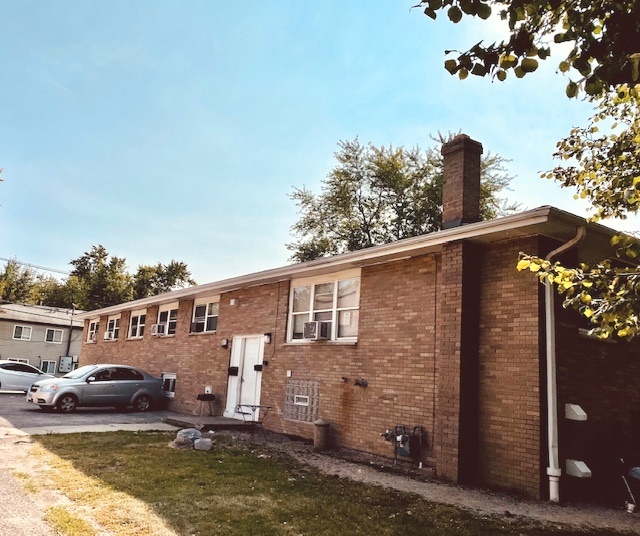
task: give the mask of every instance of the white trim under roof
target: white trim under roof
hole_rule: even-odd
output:
[[[469,224],[397,241],[357,251],[254,273],[177,290],[160,295],[141,299],[77,315],[81,319],[113,314],[125,310],[138,309],[186,299],[192,299],[207,294],[221,294],[241,288],[321,275],[439,251],[445,244],[456,241],[467,240],[478,242],[491,242],[504,239],[538,234],[561,240],[567,240],[574,235],[576,227],[585,224],[585,219],[550,206],[544,206],[532,210],[501,218]],[[587,224],[588,232],[597,234],[608,243],[610,238],[617,231],[598,224]]]

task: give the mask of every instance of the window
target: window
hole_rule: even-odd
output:
[[[41,362],[41,366],[40,367],[42,371],[48,374],[55,374],[56,372],[57,365],[55,361],[46,360],[42,360]]]
[[[107,326],[104,336],[104,340],[117,340],[119,337],[119,327],[121,315],[118,315],[108,317]]]
[[[175,398],[175,392],[177,376],[175,373],[171,373],[163,372],[161,378],[162,376],[163,387],[162,387],[166,397],[171,398]]]
[[[9,361],[20,363],[24,363],[28,365],[29,361],[28,359],[20,358],[8,358],[8,362]]]
[[[219,310],[219,297],[217,298],[205,298],[199,299],[194,302],[194,307],[190,333],[210,332],[216,331],[217,327]]]
[[[330,326],[327,337],[331,340],[355,340],[358,334],[360,283],[359,271],[350,271],[335,275],[333,279],[300,280],[292,282],[289,329],[289,340],[304,340],[304,324],[313,321],[329,322]]]
[[[158,317],[158,321],[155,330],[155,335],[173,335],[176,333],[178,316],[178,304],[175,303],[160,306]]]
[[[13,339],[20,340],[30,341],[31,337],[32,329],[31,327],[26,326],[14,325]]]
[[[55,343],[60,344],[62,341],[63,333],[64,332],[60,329],[47,328],[45,336],[45,342],[51,343]]]
[[[99,329],[99,319],[89,320],[89,327],[87,339],[87,342],[96,342],[97,338],[97,334]]]
[[[144,334],[144,330],[146,321],[146,310],[138,310],[131,313],[130,323],[129,330],[129,338],[142,338]]]

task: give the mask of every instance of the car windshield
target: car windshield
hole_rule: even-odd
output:
[[[76,379],[80,378],[98,367],[94,365],[86,365],[75,370],[63,376],[63,378]]]

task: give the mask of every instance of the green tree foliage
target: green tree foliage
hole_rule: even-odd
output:
[[[592,221],[614,216],[623,218],[629,213],[637,213],[640,206],[640,5],[637,1],[604,0],[597,3],[586,0],[562,1],[498,0],[423,0],[413,7],[423,8],[426,15],[435,19],[438,11],[445,11],[452,22],[457,23],[466,15],[487,19],[495,8],[506,23],[507,35],[503,41],[489,45],[478,43],[465,52],[447,51],[451,56],[445,62],[445,69],[463,79],[472,74],[505,80],[510,71],[520,78],[538,69],[538,60],[545,60],[561,49],[553,43],[569,43],[557,69],[569,77],[565,95],[572,99],[582,92],[595,104],[595,111],[587,126],[573,128],[568,136],[558,142],[554,156],[563,163],[543,175],[577,191],[576,197],[589,200],[593,208]],[[602,338],[632,338],[640,334],[640,245],[633,237],[618,235],[611,240],[619,259],[575,267],[568,267],[522,253],[517,269],[535,272],[541,281],[553,283],[565,298],[564,305],[576,309],[592,323],[592,333]]]
[[[299,207],[300,219],[291,229],[297,241],[286,245],[293,253],[291,260],[301,262],[317,258],[361,249],[441,229],[441,214],[443,171],[443,161],[439,150],[440,144],[452,138],[450,134],[437,137],[438,147],[425,150],[415,147],[411,149],[362,145],[358,139],[338,142],[339,151],[335,153],[336,165],[322,183],[320,194],[315,194],[305,187],[295,188],[291,197]],[[515,210],[517,206],[507,204],[497,196],[508,186],[511,179],[504,168],[505,158],[489,153],[482,158],[482,219],[489,219]]]
[[[139,299],[164,293],[180,288],[195,285],[196,283],[192,278],[187,266],[184,262],[172,261],[166,265],[158,263],[154,266],[140,265],[134,277],[134,298]]]
[[[466,51],[446,51],[451,57],[445,61],[445,69],[463,79],[470,74],[481,76],[490,75],[504,81],[510,71],[519,78],[536,70],[540,60],[545,60],[558,50],[552,43],[568,43],[567,52],[558,64],[559,70],[572,76],[566,88],[568,97],[576,96],[581,87],[587,95],[598,96],[603,90],[623,84],[636,84],[639,80],[640,48],[640,7],[637,1],[605,0],[594,2],[590,0],[543,0],[421,0],[415,7],[422,8],[428,17],[435,19],[439,12],[445,12],[451,22],[458,23],[465,15],[487,20],[494,11],[506,22],[505,29],[507,34],[502,41],[486,45],[481,41]]]
[[[8,261],[4,269],[0,274],[0,296],[2,300],[17,303],[41,304],[56,307],[75,307],[82,310],[91,310],[163,293],[196,284],[184,262],[172,261],[168,264],[158,263],[154,266],[140,265],[133,276],[127,270],[126,259],[110,255],[103,246],[98,245],[69,263],[74,267],[69,277],[62,281],[37,274],[33,269],[21,267],[17,261]]]
[[[21,266],[17,261],[9,260],[0,274],[0,297],[3,302],[24,303],[33,303],[37,299],[38,287],[41,279],[35,271],[30,268]]]

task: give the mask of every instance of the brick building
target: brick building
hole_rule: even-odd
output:
[[[174,391],[170,404],[175,411],[197,413],[197,394],[212,389],[218,414],[240,419],[237,404],[258,404],[272,406],[264,424],[268,429],[311,439],[315,421],[321,418],[331,423],[332,441],[339,446],[392,457],[395,449],[381,434],[402,423],[406,433],[399,458],[433,467],[439,477],[457,482],[481,484],[556,500],[558,474],[567,492],[591,488],[605,456],[595,440],[614,422],[629,430],[640,395],[635,387],[640,371],[636,347],[624,342],[605,344],[588,338],[578,319],[547,298],[535,276],[516,272],[519,251],[543,256],[566,244],[564,255],[580,262],[607,258],[612,230],[549,206],[490,221],[479,221],[479,170],[482,145],[461,134],[444,146],[445,182],[442,231],[359,251],[201,285],[84,314],[85,328],[80,363],[117,362],[137,365],[159,376],[164,373]],[[549,351],[544,339],[548,331],[554,339]],[[586,228],[586,238],[576,239],[580,227]]]

